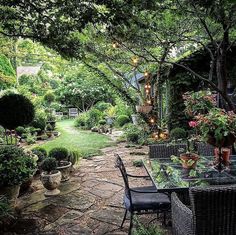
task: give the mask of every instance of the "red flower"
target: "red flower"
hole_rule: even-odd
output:
[[[197,122],[195,121],[189,121],[189,123],[188,123],[190,127],[196,127],[197,126]]]

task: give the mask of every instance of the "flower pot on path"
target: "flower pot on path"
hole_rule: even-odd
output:
[[[60,163],[60,167],[59,165],[56,169],[60,171],[62,175],[61,182],[64,182],[69,180],[70,176],[70,172],[72,164],[71,162],[65,161],[61,161]]]
[[[42,172],[41,177],[41,181],[43,185],[47,190],[44,194],[46,196],[54,196],[59,194],[61,190],[57,189],[59,187],[61,180],[61,172],[57,170],[50,174],[49,174],[45,172]]]
[[[14,185],[12,186],[7,186],[0,188],[0,195],[5,195],[8,200],[11,207],[14,208],[16,205],[16,201],[19,194],[20,186],[21,185]]]

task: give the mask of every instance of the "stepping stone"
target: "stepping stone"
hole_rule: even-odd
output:
[[[107,208],[106,209],[102,209],[94,212],[90,214],[90,217],[99,221],[107,223],[118,226],[120,226],[121,223],[123,218],[124,212],[124,210],[120,210]]]

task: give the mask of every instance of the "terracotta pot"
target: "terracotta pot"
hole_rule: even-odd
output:
[[[47,172],[42,172],[41,177],[41,181],[43,185],[47,190],[44,194],[46,196],[54,196],[59,194],[61,190],[57,189],[59,187],[61,180],[61,172],[57,170],[50,174],[45,173]]]
[[[227,148],[222,148],[222,163],[226,166],[228,166],[230,161],[231,149]],[[217,164],[219,161],[219,150],[220,149],[216,148],[214,150],[214,156]]]
[[[147,105],[139,105],[141,106],[136,106],[136,111],[141,113],[145,113],[146,114],[151,112],[153,108],[153,106]]]
[[[16,202],[17,198],[19,195],[20,185],[14,185],[12,186],[7,186],[0,188],[0,195],[5,195],[8,200],[11,207],[14,208],[16,206]]]
[[[182,153],[184,154],[180,154],[180,158],[182,163],[182,167],[186,169],[194,169],[196,166],[197,161],[199,160],[199,156],[197,154],[193,153]],[[193,160],[194,161],[190,166],[188,163],[189,160]]]
[[[69,180],[70,176],[70,172],[72,164],[71,162],[65,161],[61,161],[61,165],[57,167],[57,171],[58,170],[60,171],[62,175],[61,182],[64,182]]]
[[[235,141],[235,137],[234,135],[230,133],[230,134],[227,135],[229,136],[226,136],[219,142],[218,143],[213,135],[209,135],[207,140],[207,144],[208,143],[216,147],[228,147],[233,145]]]

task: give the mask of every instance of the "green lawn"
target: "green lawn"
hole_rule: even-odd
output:
[[[62,134],[58,137],[41,145],[43,147],[48,151],[53,148],[56,147],[65,147],[69,150],[74,151],[79,151],[83,157],[88,157],[92,155],[96,155],[101,153],[99,149],[109,146],[114,145],[114,142],[107,136],[89,131],[87,131],[81,130],[75,127],[74,126],[74,121],[73,119],[71,120],[64,120],[57,122],[56,126],[58,131]]]

